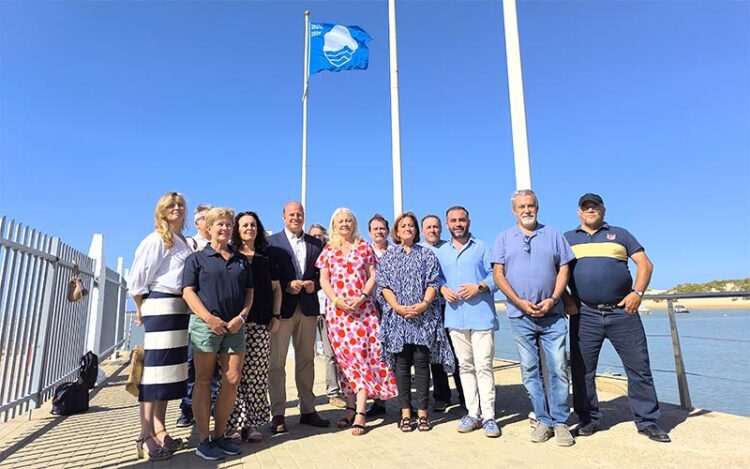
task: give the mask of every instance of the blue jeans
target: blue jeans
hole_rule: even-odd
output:
[[[526,315],[516,318],[509,318],[520,359],[523,383],[529,393],[535,415],[539,422],[550,427],[559,424],[566,424],[571,410],[568,403],[569,387],[565,349],[567,326],[564,316],[556,314],[539,318],[533,318]],[[544,351],[551,389],[546,393],[541,367],[540,345]]]

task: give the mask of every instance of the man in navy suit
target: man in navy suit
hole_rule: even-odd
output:
[[[324,428],[331,422],[320,417],[315,410],[313,387],[315,348],[319,307],[317,292],[320,288],[319,281],[319,270],[315,267],[315,263],[322,250],[322,245],[319,240],[304,233],[304,210],[300,203],[294,201],[286,204],[283,211],[284,230],[269,237],[269,254],[278,266],[281,288],[283,292],[281,311],[281,323],[278,332],[271,336],[271,350],[269,376],[269,390],[272,417],[271,428],[272,433],[281,433],[287,431],[284,419],[286,403],[286,375],[285,368],[290,339],[294,340],[295,362],[295,381],[297,386],[300,409],[300,423]]]

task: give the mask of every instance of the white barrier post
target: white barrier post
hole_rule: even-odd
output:
[[[94,269],[94,280],[91,293],[90,306],[88,318],[88,326],[86,342],[86,348],[99,356],[101,349],[101,330],[103,321],[104,305],[106,283],[106,268],[103,237],[103,234],[94,234],[93,236],[88,255],[95,262]]]

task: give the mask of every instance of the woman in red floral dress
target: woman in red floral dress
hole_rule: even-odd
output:
[[[389,399],[397,394],[395,379],[388,365],[381,361],[381,346],[378,338],[380,322],[374,302],[370,297],[375,288],[375,255],[368,243],[359,236],[356,217],[350,209],[340,208],[334,211],[330,225],[331,240],[324,248],[316,263],[320,271],[320,284],[330,301],[326,310],[326,320],[329,337],[340,372],[339,379],[341,389],[347,403],[347,408],[343,417],[338,423],[339,428],[352,427],[352,435],[363,435],[365,431],[365,408],[367,399]]]

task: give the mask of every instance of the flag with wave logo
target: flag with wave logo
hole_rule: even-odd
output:
[[[358,26],[350,26],[322,23],[310,23],[310,42],[309,75],[325,70],[336,72],[350,70],[367,69],[369,60],[369,51],[367,44],[371,39],[368,33]]]

